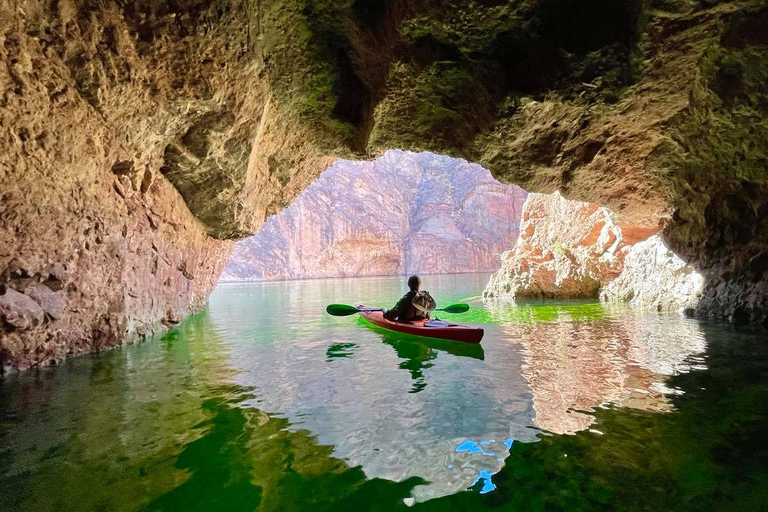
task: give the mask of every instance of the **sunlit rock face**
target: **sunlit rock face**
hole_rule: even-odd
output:
[[[551,195],[530,194],[523,208],[519,237],[513,249],[503,255],[501,268],[492,277],[484,294],[487,299],[566,298],[598,298],[627,301],[636,306],[670,310],[695,308],[700,298],[704,278],[667,248],[659,237],[650,229],[617,223],[614,214],[606,208],[593,204],[568,200],[556,193]]]
[[[492,271],[498,268],[499,256],[517,238],[520,215],[527,193],[518,187],[500,184],[482,167],[462,160],[428,153],[390,151],[373,162],[339,161],[326,171],[300,195],[291,206],[268,220],[257,234],[236,244],[231,259],[222,276],[222,281],[401,274],[406,273],[442,273]]]

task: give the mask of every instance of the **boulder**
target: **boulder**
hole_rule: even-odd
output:
[[[599,295],[601,283],[619,274],[621,270],[623,240],[620,229],[615,225],[610,211],[597,205],[564,199],[559,193],[551,194],[530,194],[524,206],[520,227],[520,234],[513,250],[505,254],[501,269],[492,278],[485,292],[486,298],[595,298]]]
[[[0,317],[5,323],[18,330],[27,330],[37,326],[43,323],[45,312],[41,306],[28,296],[21,293],[11,288],[7,288],[5,293],[0,296]]]
[[[64,294],[61,291],[55,292],[45,285],[40,283],[36,283],[25,289],[25,294],[32,298],[37,304],[41,306],[47,315],[54,320],[60,319],[63,313],[65,302]]]
[[[505,253],[501,267],[492,277],[484,293],[486,299],[511,300],[525,298],[600,298],[607,301],[614,300],[625,301],[636,307],[651,308],[662,310],[695,309],[701,299],[704,279],[693,267],[682,260],[666,246],[660,236],[642,227],[617,224],[614,214],[610,210],[593,204],[567,200],[557,193],[550,195],[530,194],[524,206],[519,237],[513,250]]]

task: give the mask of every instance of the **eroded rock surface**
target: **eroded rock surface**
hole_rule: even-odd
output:
[[[633,306],[663,310],[694,309],[699,303],[703,282],[703,277],[666,247],[660,237],[651,230],[635,226],[618,224],[609,209],[592,204],[565,199],[556,194],[530,194],[524,206],[520,227],[520,235],[512,250],[503,254],[501,267],[492,277],[484,293],[487,299],[507,300],[531,298],[598,298],[631,302]]]
[[[681,260],[675,253],[667,248],[659,235],[654,235],[646,240],[636,243],[624,251],[622,271],[617,277],[605,283],[601,289],[600,295],[603,300],[614,300],[625,301],[634,306],[643,307],[654,307],[660,310],[684,310],[688,313],[692,313],[700,302],[705,279],[690,265]]]
[[[373,162],[338,161],[298,196],[291,206],[269,219],[256,235],[236,243],[231,259],[221,276],[223,281],[402,274],[407,273],[443,273],[492,271],[498,269],[499,255],[517,239],[519,219],[527,193],[518,187],[500,184],[482,167],[462,160],[428,153],[389,151]]]

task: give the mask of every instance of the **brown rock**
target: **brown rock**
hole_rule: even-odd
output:
[[[37,326],[43,323],[45,313],[42,307],[29,297],[11,288],[7,288],[4,294],[0,295],[0,319],[17,330],[27,330]]]
[[[519,238],[514,248],[504,259],[502,267],[492,278],[485,292],[486,298],[597,298],[602,282],[619,274],[621,270],[622,252],[621,231],[613,222],[611,211],[593,204],[566,200],[556,193],[551,195],[539,194],[529,194],[523,209]]]
[[[35,283],[26,289],[24,293],[33,299],[36,303],[42,307],[46,314],[50,316],[52,319],[57,320],[61,318],[64,310],[65,302],[64,292],[60,291],[55,292],[45,285],[40,283]]]

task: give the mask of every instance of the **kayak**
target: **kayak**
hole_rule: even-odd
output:
[[[360,315],[368,322],[379,327],[389,330],[418,336],[476,344],[480,343],[485,331],[481,328],[473,326],[456,324],[440,320],[420,320],[409,322],[392,321],[384,318],[382,311],[361,311]],[[357,308],[364,309],[364,305]]]

